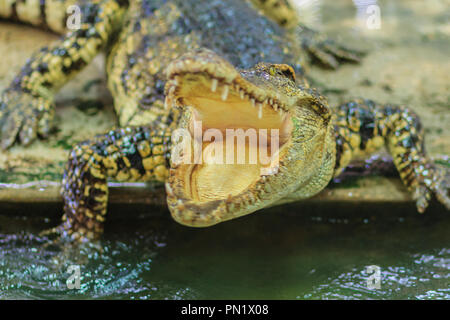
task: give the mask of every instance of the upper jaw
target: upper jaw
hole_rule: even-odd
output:
[[[281,115],[289,111],[291,107],[296,103],[295,99],[278,93],[268,88],[263,88],[252,83],[244,78],[238,70],[227,61],[216,54],[212,51],[205,49],[191,51],[170,64],[167,68],[166,75],[168,80],[165,89],[166,97],[165,106],[170,107],[174,106],[184,108],[183,96],[179,91],[181,87],[180,84],[184,77],[199,75],[205,79],[211,93],[217,95],[223,101],[227,101],[231,91],[237,92],[239,97],[243,100],[249,101],[258,111],[258,118],[262,118],[262,110],[266,107],[270,107]]]

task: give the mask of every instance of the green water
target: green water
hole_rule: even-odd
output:
[[[388,206],[370,205],[309,204],[276,208],[206,229],[194,229],[178,225],[164,211],[158,212],[132,207],[111,212],[104,238],[101,243],[102,253],[91,250],[74,258],[68,254],[61,260],[62,252],[58,247],[45,246],[46,240],[37,236],[38,231],[57,224],[55,207],[45,208],[31,218],[9,208],[0,217],[0,299],[213,299],[450,299],[450,220],[447,212],[437,205],[425,215],[416,214],[413,206],[394,204]],[[366,266],[375,265],[381,267],[381,289],[367,289]],[[67,267],[71,264],[80,264],[81,289],[67,289]],[[52,212],[55,219],[46,218]]]

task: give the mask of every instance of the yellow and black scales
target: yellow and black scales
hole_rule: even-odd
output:
[[[295,69],[298,83],[307,84],[304,74],[304,56],[305,52],[326,66],[333,68],[343,61],[358,61],[358,55],[327,40],[299,23],[287,0],[80,0],[0,0],[0,17],[28,23],[64,34],[60,40],[34,54],[0,97],[0,140],[4,150],[16,143],[27,145],[38,137],[47,137],[54,113],[53,94],[92,60],[101,51],[107,51],[108,85],[112,95],[121,128],[76,145],[70,154],[63,180],[63,194],[65,205],[63,232],[75,238],[96,238],[102,233],[107,207],[107,178],[123,181],[165,181],[168,174],[171,130],[177,125],[177,111],[164,109],[165,66],[187,51],[205,47],[214,51],[228,60],[237,68],[247,69],[261,61],[289,64]],[[423,141],[423,129],[417,116],[409,108],[389,105],[382,106],[368,100],[355,100],[338,107],[334,116],[336,144],[335,177],[346,166],[355,154],[372,152],[386,143],[404,183],[412,193],[420,211],[424,210],[433,194],[449,208],[450,202],[443,179],[432,162],[426,156]],[[66,30],[67,8],[75,3],[80,10],[81,24],[74,31]]]

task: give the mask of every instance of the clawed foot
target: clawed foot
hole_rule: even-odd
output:
[[[299,30],[303,48],[306,50],[313,59],[323,66],[330,69],[336,69],[342,62],[359,63],[364,55],[364,52],[347,48],[344,46],[340,45],[334,41],[329,39],[317,32],[302,25]]]
[[[60,266],[64,266],[69,261],[81,265],[85,265],[93,254],[100,254],[104,251],[99,241],[86,238],[78,238],[74,239],[63,223],[57,227],[45,230],[40,233],[39,236],[47,238],[48,242],[44,244],[44,248],[55,247],[59,249],[59,253],[55,256],[53,258],[55,265]]]
[[[450,187],[450,173],[446,170],[440,168],[434,167],[424,169],[425,173],[421,177],[419,181],[419,185],[415,189],[413,193],[413,198],[416,202],[416,205],[419,212],[422,213],[426,210],[433,195],[435,196],[437,200],[445,206],[447,210],[450,210],[450,199],[449,195]]]
[[[46,138],[49,134],[51,125],[54,115],[54,109],[53,104],[50,100],[18,90],[5,90],[0,98],[0,145],[2,149],[7,149],[11,147],[15,144],[28,145],[38,138]]]

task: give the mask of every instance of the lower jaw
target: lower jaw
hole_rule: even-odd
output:
[[[190,165],[191,166],[187,171],[189,172],[185,182],[189,187],[190,192],[186,195],[192,200],[199,202],[205,202],[217,200],[222,200],[236,196],[249,189],[258,182],[261,177],[262,170],[269,167],[269,165],[263,165],[258,157],[259,151],[258,146],[246,144],[241,150],[235,145],[231,150],[222,144],[218,146],[216,142],[207,143],[203,148],[202,157],[202,162]]]

